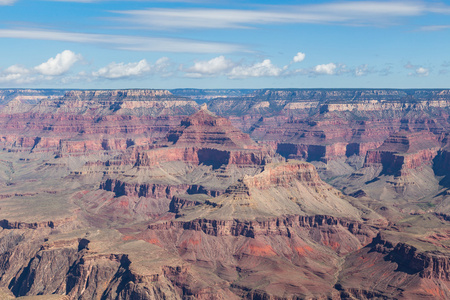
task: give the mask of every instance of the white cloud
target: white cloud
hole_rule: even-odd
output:
[[[35,81],[36,78],[34,77],[26,76],[22,74],[0,74],[0,83],[6,83],[11,84],[9,83],[18,84],[29,83]]]
[[[230,70],[235,65],[232,61],[227,59],[223,56],[219,56],[206,61],[198,61],[194,63],[194,65],[186,70],[187,73],[186,76],[191,77],[196,77],[196,78],[204,76],[213,76],[222,74]]]
[[[141,60],[142,61],[127,64],[123,63],[117,63],[113,62],[97,71],[92,73],[93,77],[98,77],[110,79],[117,79],[131,77],[136,77],[141,76],[149,72],[151,68],[145,59]]]
[[[30,70],[29,70],[23,66],[17,65],[13,65],[4,70],[4,72],[7,74],[23,74],[21,75],[29,74],[30,72]]]
[[[38,81],[46,81],[50,80],[55,81],[55,77],[62,80],[60,76],[68,72],[73,65],[82,58],[82,55],[76,54],[69,50],[66,50],[58,54],[53,58],[51,58],[47,61],[33,68],[29,68],[19,65],[13,65],[0,72],[0,83],[17,84],[26,84]]]
[[[94,44],[109,45],[117,49],[135,51],[175,52],[182,53],[219,53],[242,52],[249,52],[241,46],[233,44],[219,43],[182,39],[164,38],[156,38],[137,36],[111,35],[105,34],[77,33],[71,32],[40,30],[28,29],[0,29],[0,37],[7,38],[14,38],[40,40],[46,40]]]
[[[415,75],[422,77],[425,77],[429,75],[429,69],[421,67],[420,67],[415,70]]]
[[[272,64],[272,63],[268,58],[263,61],[249,66],[242,66],[242,65],[234,67],[228,74],[229,78],[237,78],[258,77],[274,77],[282,75],[283,69],[284,71],[288,67],[280,68]]]
[[[300,75],[307,75],[311,76],[324,75],[341,75],[364,76],[374,71],[366,64],[355,67],[349,68],[344,64],[329,63],[317,65],[311,68],[301,68],[291,69],[290,67],[295,63],[295,59],[285,66],[280,66],[274,65],[270,59],[266,59],[262,61],[251,64],[237,63],[227,59],[223,55],[207,61],[196,61],[192,67],[186,69],[180,66],[179,71],[186,72],[185,77],[200,78],[207,76],[225,76],[230,79],[242,79],[254,77],[284,77]],[[296,55],[298,61],[304,58],[304,54],[300,52]]]
[[[16,65],[14,65],[9,67],[2,72],[0,74],[0,82],[3,83],[27,83],[31,82],[35,80],[35,77],[32,75],[30,70],[22,66]]]
[[[323,75],[333,75],[336,73],[337,65],[333,63],[329,63],[327,64],[323,64],[315,66],[312,71],[314,74]]]
[[[9,5],[15,4],[14,3],[18,0],[0,0],[0,6]]]
[[[306,53],[298,52],[296,56],[294,56],[293,61],[295,63],[300,62],[304,60],[306,55],[304,54]]]
[[[69,71],[72,66],[78,61],[82,59],[81,55],[75,53],[69,50],[66,50],[61,53],[57,54],[54,58],[50,58],[47,62],[41,64],[35,67],[36,71],[44,75],[55,76],[61,75]]]
[[[248,65],[231,61],[223,56],[221,56],[205,61],[196,61],[193,66],[186,69],[181,65],[179,71],[186,72],[185,77],[200,78],[210,76],[219,76],[223,75],[231,79],[255,77],[276,77],[286,75],[288,75],[288,65],[281,68],[273,64],[270,59],[266,59],[260,62]]]
[[[67,72],[73,64],[75,60],[69,58],[77,57],[78,60],[82,55],[75,55],[70,51],[68,52],[63,52],[50,59],[46,62],[35,67],[29,68],[19,65],[13,65],[3,70],[0,70],[0,82],[8,85],[9,87],[13,85],[20,85],[32,83],[38,84],[47,82],[65,84],[72,84],[75,82],[91,82],[100,79],[120,79],[144,76],[147,74],[155,74],[161,77],[166,77],[174,74],[171,70],[173,65],[168,57],[163,57],[159,59],[152,65],[148,63],[145,59],[137,62],[125,63],[117,63],[113,62],[102,68],[95,71],[83,70],[75,74]]]

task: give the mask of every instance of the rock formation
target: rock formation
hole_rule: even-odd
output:
[[[13,151],[57,152],[61,155],[87,155],[91,152],[123,150],[133,145],[145,146],[165,136],[172,126],[178,125],[181,119],[180,115],[191,114],[197,110],[198,104],[191,100],[173,96],[169,91],[159,90],[117,90],[115,91],[68,91],[63,97],[55,95],[42,98],[36,103],[23,105],[23,96],[14,98],[0,108],[0,126],[2,133],[0,137],[0,146],[6,150]]]
[[[446,299],[450,298],[450,153],[450,92],[446,90],[358,90],[342,89],[296,90],[101,90],[12,90],[0,90],[0,299],[30,296],[40,299]]]

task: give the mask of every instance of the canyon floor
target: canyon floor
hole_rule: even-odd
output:
[[[373,299],[450,299],[450,90],[279,89],[251,90],[24,90],[0,90],[0,299]]]

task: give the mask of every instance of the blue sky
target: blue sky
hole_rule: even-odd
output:
[[[0,0],[0,88],[18,87],[43,88],[251,88],[450,88],[450,2],[446,1],[248,1],[173,0],[169,1],[145,0],[116,1],[94,0]]]

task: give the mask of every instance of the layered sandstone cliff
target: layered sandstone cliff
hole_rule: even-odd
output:
[[[429,132],[423,131],[418,132],[400,132],[393,134],[378,148],[367,152],[365,161],[365,165],[379,164],[383,166],[383,174],[400,176],[407,174],[409,170],[414,170],[426,165],[431,165],[433,160],[436,155],[440,145],[436,137]]]
[[[290,161],[285,163],[271,164],[266,165],[261,173],[251,176],[247,176],[227,188],[224,193],[217,197],[208,199],[204,203],[184,212],[178,212],[185,219],[205,218],[210,219],[253,219],[293,214],[302,215],[331,215],[359,219],[361,214],[348,202],[341,193],[325,183],[320,179],[313,165],[296,161]]]
[[[0,221],[0,297],[36,296],[42,299],[371,299],[449,299],[449,265],[450,233],[448,226],[450,203],[448,179],[449,94],[447,90],[294,90],[208,91],[196,97],[194,91],[128,90],[69,91],[62,95],[28,91],[0,91]],[[209,103],[209,109],[227,118],[202,110],[191,99]],[[291,160],[285,158],[299,158],[313,163]]]
[[[448,253],[439,251],[423,251],[407,243],[399,242],[385,234],[379,234],[371,244],[349,256],[343,266],[344,270],[340,275],[337,286],[343,298],[371,299],[375,297],[383,298],[420,299],[445,299],[450,296],[449,273],[449,260]]]
[[[166,90],[102,90],[98,91],[69,91],[63,97],[57,94],[38,99],[34,102],[29,101],[24,105],[24,99],[17,97],[7,103],[0,111],[0,129],[4,130],[1,137],[0,145],[3,149],[14,151],[57,152],[63,155],[83,155],[92,152],[115,150],[122,151],[133,145],[142,145],[149,144],[164,137],[171,128],[179,124],[182,117],[177,116],[190,114],[198,110],[198,104],[189,99],[176,97]]]

